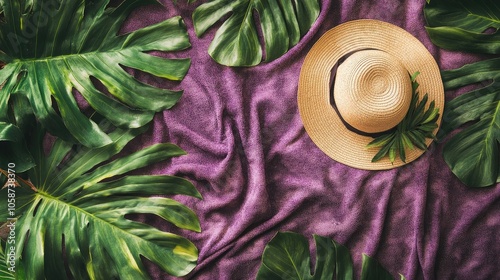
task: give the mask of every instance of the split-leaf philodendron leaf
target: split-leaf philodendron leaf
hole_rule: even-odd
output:
[[[0,222],[17,215],[16,230],[16,260],[24,269],[26,279],[67,279],[70,274],[72,279],[150,279],[140,257],[150,260],[171,275],[179,276],[186,275],[195,267],[199,252],[192,242],[178,235],[162,231],[152,226],[128,219],[127,214],[153,214],[180,228],[200,232],[199,220],[194,212],[182,204],[164,196],[169,195],[185,195],[201,198],[200,194],[190,182],[182,178],[163,175],[136,175],[122,176],[127,172],[185,154],[183,150],[172,144],[157,144],[126,156],[115,157],[129,141],[145,129],[131,130],[118,129],[108,134],[114,142],[100,148],[89,149],[81,145],[75,146],[59,139],[54,143],[48,155],[44,155],[41,143],[44,133],[39,133],[30,147],[37,166],[27,172],[30,181],[17,179],[21,186],[14,189],[16,204],[14,212],[8,211],[6,203],[1,204]],[[7,201],[7,194],[11,188],[5,188],[0,191],[1,198]]]
[[[0,122],[0,150],[2,150],[2,155],[0,158],[0,167],[4,167],[13,162],[17,163],[19,172],[23,172],[34,166],[33,158],[32,158],[25,145],[23,132],[16,126],[13,124],[4,122]]]
[[[302,36],[308,31],[319,15],[320,5],[318,0],[235,0],[212,0],[197,7],[193,14],[194,27],[197,35],[201,36],[212,26],[222,19],[229,15],[217,32],[208,50],[211,57],[220,64],[230,66],[254,66],[262,62],[263,53],[255,20],[255,13],[257,13],[264,42],[265,50],[265,61],[271,61],[281,56],[298,43]]]
[[[467,123],[471,124],[455,135],[446,144],[443,151],[445,160],[453,172],[462,182],[471,187],[481,187],[490,186],[500,181],[500,154],[499,150],[500,134],[500,58],[494,58],[467,65],[457,69],[445,71],[442,74],[445,88],[449,90],[472,84],[481,84],[482,88],[465,93],[446,104],[443,116],[443,123],[440,133],[441,138],[455,129]],[[425,7],[425,14],[428,24],[427,30],[432,40],[437,46],[451,50],[492,54],[500,54],[500,35],[497,30],[500,26],[500,7],[497,2],[490,0],[434,0]]]
[[[316,244],[316,264],[313,274],[310,270],[310,258],[309,245],[305,237],[299,234],[291,232],[279,232],[268,244],[265,249],[262,258],[262,263],[257,276],[257,280],[324,280],[342,279],[349,280],[353,280],[353,265],[349,250],[345,247],[326,237],[314,235],[314,239]],[[362,274],[360,278],[364,280],[375,279],[379,280],[390,279],[394,279],[378,262],[366,255],[363,255]],[[401,275],[401,280],[406,279]]]
[[[147,54],[148,51],[173,51],[185,49],[191,45],[182,19],[177,17],[122,35],[118,35],[119,30],[127,15],[136,7],[147,4],[158,4],[153,0],[125,0],[117,7],[108,7],[110,0],[96,0],[92,1],[78,0],[2,0],[0,4],[2,19],[0,26],[0,60],[6,64],[0,71],[0,83],[4,84],[0,92],[0,122],[9,123],[7,112],[9,98],[16,94],[26,96],[36,117],[50,133],[68,141],[78,142],[88,147],[100,147],[111,143],[111,138],[79,110],[73,90],[77,90],[92,107],[116,126],[126,128],[135,128],[143,126],[152,120],[154,113],[172,107],[180,97],[183,92],[157,88],[139,81],[125,71],[122,67],[128,67],[140,70],[159,77],[177,81],[183,79],[190,65],[190,59],[167,59]],[[105,92],[93,83],[91,77],[101,82],[109,93]]]
[[[8,122],[0,121],[0,149],[1,153],[0,160],[0,168],[6,168],[11,163],[15,163],[16,167],[16,172],[23,172],[33,167],[35,164],[31,155],[30,154],[26,145],[25,137],[33,131],[35,122],[32,111],[30,108],[29,102],[24,96],[18,95],[14,95],[10,97],[9,106],[7,114],[8,118]],[[17,108],[14,111],[13,108]]]

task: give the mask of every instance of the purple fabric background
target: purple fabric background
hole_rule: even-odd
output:
[[[345,21],[363,18],[371,18],[390,22],[407,30],[425,44],[443,69],[455,68],[474,60],[474,56],[443,51],[432,45],[424,28],[423,6],[426,0],[322,0],[320,17],[300,43],[280,59],[252,68],[231,68],[218,65],[206,53],[216,27],[200,38],[194,34],[191,15],[197,3],[189,5],[181,1],[175,6],[171,0],[161,0],[165,7],[149,6],[133,12],[122,30],[128,32],[179,15],[185,19],[193,46],[185,51],[165,55],[169,57],[191,57],[192,65],[185,79],[178,85],[134,71],[137,77],[158,86],[185,89],[185,94],[172,110],[157,114],[151,129],[126,149],[130,151],[158,142],[173,142],[187,151],[189,155],[141,171],[150,174],[173,174],[190,179],[204,196],[203,201],[181,196],[175,198],[189,206],[199,215],[203,231],[199,233],[180,230],[154,217],[140,217],[143,221],[187,237],[200,249],[199,266],[184,279],[255,279],[264,247],[278,231],[292,231],[306,235],[312,245],[312,234],[327,236],[348,247],[353,257],[357,278],[361,269],[361,254],[366,253],[376,258],[395,276],[400,273],[411,279],[500,279],[500,244],[498,236],[500,229],[500,187],[479,190],[467,188],[454,177],[442,158],[442,144],[433,144],[430,150],[416,161],[398,169],[376,172],[357,170],[331,160],[315,146],[303,128],[296,104],[297,83],[302,62],[309,49],[325,31]],[[173,279],[151,264],[150,271],[154,279]]]

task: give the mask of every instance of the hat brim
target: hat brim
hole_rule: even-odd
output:
[[[330,103],[330,80],[332,70],[341,58],[351,53],[366,49],[375,49],[383,51],[395,57],[411,73],[420,72],[417,81],[420,85],[418,90],[421,98],[427,92],[430,101],[434,100],[436,108],[439,108],[440,115],[435,132],[439,129],[444,107],[444,90],[439,68],[433,57],[422,43],[412,35],[400,27],[377,20],[363,19],[344,23],[326,32],[314,45],[307,55],[301,69],[298,87],[298,106],[300,115],[307,133],[315,144],[332,159],[349,166],[367,170],[379,170],[395,168],[413,161],[426,152],[417,148],[406,150],[406,163],[397,158],[393,164],[387,157],[375,162],[371,162],[378,150],[374,148],[367,149],[367,144],[371,142],[373,138],[359,134],[348,129]],[[426,146],[430,145],[433,139],[427,139]]]

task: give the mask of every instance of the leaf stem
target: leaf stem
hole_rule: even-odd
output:
[[[20,187],[21,186],[18,182],[18,180],[20,181],[31,188],[34,192],[38,192],[37,188],[31,183],[31,181],[23,179],[22,177],[16,176],[16,180],[15,180],[14,184],[16,187]],[[6,171],[0,168],[0,173],[2,173],[7,179],[9,173]],[[7,186],[8,181],[2,188],[3,189],[7,187]]]

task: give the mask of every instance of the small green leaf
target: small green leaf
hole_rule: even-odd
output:
[[[409,131],[407,134],[410,139],[411,139],[413,144],[418,148],[422,150],[426,150],[427,148],[425,144],[425,137],[420,131],[416,130],[412,131]]]
[[[416,72],[410,75],[411,80],[412,82],[413,90],[415,91],[418,87],[419,84],[416,81],[416,79],[420,73],[421,72],[417,71]]]
[[[406,148],[408,148],[412,150],[414,149],[413,143],[412,142],[409,138],[408,134],[401,134],[401,137],[404,145],[402,145]]]
[[[394,162],[396,158],[396,152],[398,149],[398,138],[396,137],[393,145],[390,147],[389,152],[389,159],[391,163],[395,163]]]
[[[372,158],[372,162],[375,162],[381,159],[387,155],[392,146],[395,142],[395,137],[392,137],[390,141],[384,146],[380,149],[378,153]]]
[[[425,123],[420,125],[416,128],[424,132],[432,132],[436,127],[437,129],[437,124],[435,123]]]
[[[394,136],[391,134],[386,134],[384,135],[376,138],[367,145],[367,148],[371,148],[380,147],[386,145]]]
[[[421,101],[417,102],[417,104],[415,110],[415,114],[413,117],[413,118],[410,123],[410,127],[413,128],[418,125],[422,123],[423,123],[424,119],[425,112],[424,109],[428,99],[428,95],[426,94],[425,94]]]
[[[429,105],[429,106],[422,118],[422,123],[428,123],[430,122],[436,117],[439,110],[438,108],[435,108],[435,101],[433,100]]]
[[[406,154],[405,149],[408,148],[405,144],[403,139],[402,134],[398,134],[397,143],[396,147],[397,147],[400,158],[402,161],[402,162],[406,163]]]

